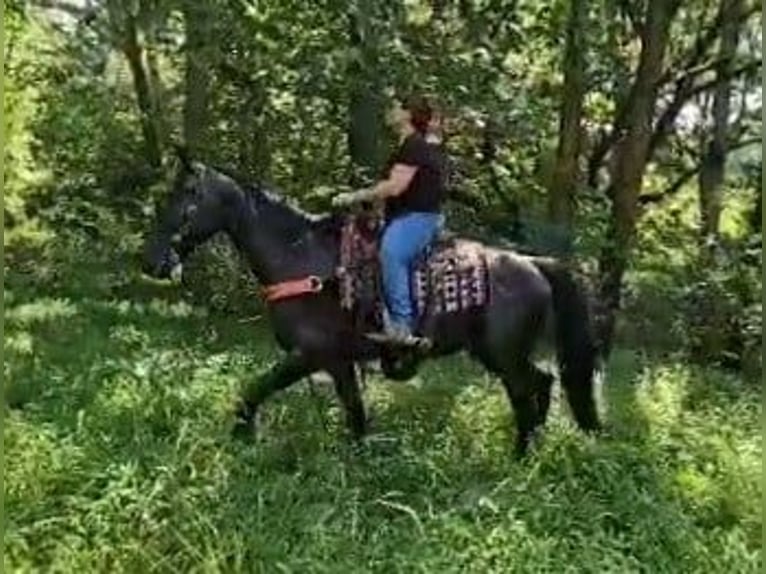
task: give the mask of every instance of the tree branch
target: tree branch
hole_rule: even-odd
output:
[[[643,195],[638,197],[639,205],[644,206],[660,203],[678,193],[685,184],[700,172],[702,168],[701,161],[685,171],[667,188],[660,193],[648,195]],[[761,144],[762,140],[761,137],[752,137],[732,144],[728,147],[728,151],[730,152],[757,144]]]
[[[692,72],[701,65],[700,63],[707,52],[713,45],[720,34],[723,20],[722,11],[719,11],[711,25],[698,35],[697,39],[694,45],[687,55],[679,60],[678,65],[671,65],[659,80],[658,87],[673,82],[678,82],[681,78],[673,79],[674,70],[681,69],[683,73],[682,77]],[[741,22],[746,20],[751,16],[760,10],[760,3],[754,3],[740,13],[737,22]],[[705,70],[709,69],[709,65],[704,65]],[[727,0],[720,0],[724,2]]]
[[[657,123],[651,149],[652,152],[667,136],[683,106],[691,97],[714,86],[717,82],[713,81],[694,88],[694,80],[700,75],[716,66],[718,61],[700,63],[720,35],[722,18],[720,10],[714,21],[698,35],[696,42],[686,56],[679,59],[681,74],[675,76],[675,71],[679,69],[679,65],[670,65],[657,83],[658,88],[671,83],[675,83],[677,96]],[[612,130],[604,131],[591,152],[587,168],[587,184],[593,188],[597,187],[597,177],[606,156],[620,137],[624,129],[626,120],[626,110],[630,108],[630,97],[617,110]],[[740,21],[744,21],[761,9],[760,4],[755,2],[740,14]],[[760,66],[760,60],[753,60],[745,68],[734,71],[732,78]],[[621,5],[625,8],[627,0],[621,0]]]
[[[712,60],[698,66],[691,68],[685,70],[683,74],[674,79],[673,82],[677,86],[681,84],[687,84],[706,72],[719,68],[723,64],[727,62],[727,59],[720,58]],[[757,58],[745,61],[739,68],[735,68],[727,78],[733,79],[737,76],[751,70],[761,64],[761,60]]]
[[[674,98],[656,122],[649,149],[649,157],[655,152],[657,148],[664,144],[674,125],[678,115],[688,101],[696,95],[706,92],[714,88],[717,83],[723,80],[728,80],[757,71],[762,65],[761,60],[752,60],[732,70],[727,74],[715,78],[701,84],[694,85],[689,76],[685,76],[683,82],[677,86]]]
[[[35,0],[32,4],[35,8],[57,10],[79,18],[90,16],[94,9],[76,4],[59,0]]]
[[[680,74],[672,80],[672,83],[678,84],[687,81],[695,79],[695,78],[715,69],[719,67],[725,60],[719,57],[718,59],[710,60],[688,68],[684,68]]]
[[[602,131],[601,136],[595,146],[588,161],[587,176],[587,180],[588,186],[595,189],[597,186],[597,181],[598,173],[603,163],[604,159],[614,144],[618,141],[626,126],[627,120],[627,111],[630,107],[630,97],[628,97],[618,111],[615,119],[613,128],[609,131]]]
[[[660,193],[648,195],[641,195],[638,199],[639,205],[643,207],[663,202],[674,195],[690,180],[701,170],[702,166],[701,164],[696,164],[695,166],[685,171],[667,188]]]

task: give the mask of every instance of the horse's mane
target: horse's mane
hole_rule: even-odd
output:
[[[342,219],[341,215],[333,213],[328,213],[319,214],[310,212],[301,208],[274,185],[261,180],[254,180],[231,168],[211,164],[210,169],[232,180],[239,188],[256,210],[266,213],[268,221],[276,224],[289,234],[305,231],[309,228],[325,233],[334,234],[340,230]]]

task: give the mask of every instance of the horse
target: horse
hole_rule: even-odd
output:
[[[284,355],[268,372],[243,387],[236,411],[235,436],[249,436],[255,434],[257,410],[269,397],[320,370],[330,375],[345,415],[347,429],[355,440],[365,436],[368,424],[357,375],[357,364],[379,360],[385,377],[400,380],[413,376],[421,362],[464,351],[500,379],[515,415],[517,430],[514,453],[523,458],[536,431],[546,422],[554,376],[534,364],[532,354],[553,324],[560,379],[577,426],[588,434],[601,429],[593,391],[597,354],[585,292],[566,265],[554,258],[524,254],[505,248],[476,243],[487,262],[489,298],[484,306],[436,317],[428,350],[400,350],[368,337],[357,326],[348,310],[340,304],[336,279],[340,252],[339,224],[348,213],[313,214],[300,209],[264,183],[249,182],[227,170],[210,166],[179,152],[179,161],[167,200],[146,237],[142,257],[143,273],[160,280],[181,276],[186,257],[215,234],[225,233],[246,261],[261,286],[291,290],[290,296],[267,298],[266,310],[275,338]],[[402,353],[408,353],[416,359],[401,362]]]

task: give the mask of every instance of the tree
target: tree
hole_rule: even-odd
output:
[[[713,50],[723,31],[722,9],[710,14],[709,5],[702,3],[684,4],[683,9],[678,1],[652,1],[641,16],[630,1],[623,3],[631,29],[642,43],[637,66],[627,90],[619,89],[624,84],[609,75],[610,66],[598,74],[607,79],[602,93],[611,94],[615,107],[607,128],[601,128],[591,147],[588,158],[587,181],[590,188],[604,192],[611,211],[604,244],[599,257],[599,296],[605,307],[600,336],[605,349],[610,347],[614,328],[615,312],[620,308],[622,281],[629,264],[633,241],[643,205],[653,203],[673,194],[700,171],[701,165],[686,167],[689,130],[676,131],[676,122],[681,114],[693,108],[692,101],[701,94],[709,93],[725,78],[732,80],[748,79],[760,71],[761,59],[759,54],[736,62],[711,80],[709,75],[721,62]],[[668,174],[680,171],[678,179],[662,192],[648,195],[641,193],[645,169],[650,164]],[[758,12],[756,3],[747,3],[740,12],[730,17],[741,24]],[[746,129],[729,134],[737,140],[728,149],[749,144]],[[610,42],[609,46],[631,45],[630,34],[620,31],[619,40]],[[670,37],[670,27],[688,30],[694,25],[697,32]]]
[[[628,98],[623,120],[624,130],[616,144],[615,156],[611,168],[609,194],[611,201],[611,218],[608,230],[607,242],[602,251],[599,262],[601,279],[600,298],[607,312],[600,337],[606,352],[610,349],[614,329],[615,313],[619,307],[623,277],[627,269],[630,250],[634,239],[637,217],[638,199],[648,158],[652,134],[652,123],[657,95],[657,84],[663,73],[663,62],[668,41],[671,22],[678,7],[678,0],[650,0],[647,5],[645,18],[641,26],[641,50],[638,67]]]
[[[580,177],[579,162],[581,143],[581,124],[586,86],[585,79],[585,46],[584,37],[587,24],[588,0],[570,0],[568,21],[566,31],[566,43],[563,60],[564,74],[564,84],[562,95],[559,138],[555,163],[549,189],[549,216],[553,222],[566,228],[566,235],[571,238],[571,229],[574,212],[574,196]]]
[[[151,167],[159,167],[162,162],[162,144],[164,136],[161,126],[162,111],[160,105],[159,73],[156,67],[150,67],[145,44],[141,39],[141,35],[150,25],[153,29],[157,24],[154,19],[159,17],[159,11],[153,10],[154,4],[148,0],[143,0],[134,5],[115,0],[107,0],[106,4],[109,30],[114,41],[126,58],[132,75],[141,126],[145,144],[146,158]],[[150,38],[154,34],[144,35]]]
[[[196,155],[202,146],[205,138],[209,114],[208,105],[210,93],[212,63],[208,55],[212,48],[211,25],[210,17],[214,16],[206,3],[193,0],[182,0],[181,7],[185,25],[185,53],[184,76],[185,95],[183,107],[183,139],[190,151]]]
[[[721,189],[724,179],[729,133],[729,119],[731,112],[731,100],[732,72],[736,63],[735,59],[742,22],[740,15],[746,6],[744,0],[722,0],[720,7],[721,36],[718,60],[715,67],[716,81],[714,89],[712,112],[713,118],[712,136],[706,145],[699,175],[699,183],[701,230],[703,238],[717,238],[718,234],[721,209]]]
[[[350,43],[350,53],[348,75],[350,89],[348,147],[352,162],[355,168],[360,168],[366,177],[377,176],[380,167],[383,148],[384,133],[382,121],[382,87],[381,76],[376,65],[378,49],[376,36],[375,19],[377,2],[370,0],[357,0],[348,4],[348,20]],[[352,177],[351,186],[362,185],[364,180],[355,173]]]

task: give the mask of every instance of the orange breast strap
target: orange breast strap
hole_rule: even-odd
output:
[[[322,290],[323,286],[321,279],[316,276],[308,276],[303,278],[281,282],[266,286],[263,290],[266,302],[273,302],[305,295],[318,293]]]

